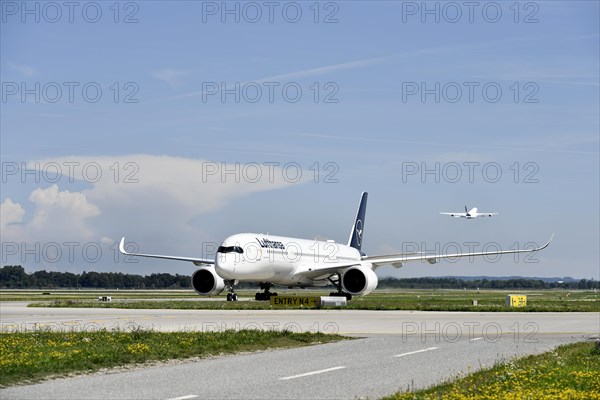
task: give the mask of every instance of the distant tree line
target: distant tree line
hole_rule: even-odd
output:
[[[95,288],[118,289],[191,289],[190,276],[164,273],[143,276],[139,275],[108,272],[85,272],[78,274],[67,272],[58,272],[41,270],[28,274],[21,265],[16,266],[5,266],[0,269],[0,288],[5,289]],[[385,278],[379,280],[378,288],[440,289],[552,289],[556,288],[573,289],[600,289],[600,281],[585,279],[560,283],[556,282],[547,282],[537,279],[485,279],[467,280],[456,278],[425,277],[423,278]],[[240,288],[255,288],[257,284],[243,284]]]
[[[440,289],[538,289],[553,289],[557,288],[572,289],[596,289],[600,288],[600,281],[582,279],[566,282],[546,282],[540,279],[529,279],[525,278],[511,279],[482,279],[468,280],[457,278],[433,277],[424,277],[422,278],[405,278],[401,279],[391,278],[385,278],[380,280],[378,286],[380,288]]]
[[[128,289],[168,289],[191,288],[190,277],[178,274],[172,275],[167,273],[153,274],[145,276],[130,274],[107,272],[84,272],[80,274],[42,270],[27,274],[22,266],[5,266],[0,269],[0,288],[9,289],[22,288],[26,289],[69,288],[95,288]]]

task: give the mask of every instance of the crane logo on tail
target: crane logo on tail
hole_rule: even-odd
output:
[[[355,228],[356,234],[356,238],[358,245],[361,245],[362,239],[363,227],[362,220],[358,219],[356,222],[356,226]]]

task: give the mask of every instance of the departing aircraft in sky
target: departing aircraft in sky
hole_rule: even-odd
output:
[[[457,213],[442,212],[439,214],[449,215],[456,218],[461,218],[472,219],[480,217],[491,217],[498,214],[497,212],[490,213],[488,212],[478,212],[478,211],[477,207],[475,207],[470,210],[467,209],[467,206],[465,206],[465,212],[455,212]]]
[[[354,295],[367,295],[377,287],[378,279],[374,269],[384,265],[391,265],[399,269],[405,262],[418,261],[428,261],[431,265],[444,258],[451,258],[534,252],[546,248],[552,239],[540,247],[528,249],[448,254],[428,254],[418,252],[368,256],[361,251],[364,235],[364,227],[368,194],[363,191],[347,245],[338,243],[332,240],[320,241],[251,233],[241,233],[227,237],[218,248],[214,259],[133,253],[127,252],[125,248],[125,238],[121,239],[119,249],[124,255],[187,261],[200,267],[192,275],[192,285],[197,294],[209,296],[216,295],[227,289],[227,301],[238,300],[234,289],[239,282],[256,282],[264,292],[256,293],[255,300],[268,300],[277,293],[270,292],[270,288],[274,285],[293,288],[318,287],[333,285],[338,289],[331,296],[344,296],[349,300]]]

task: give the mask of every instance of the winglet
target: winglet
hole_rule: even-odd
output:
[[[128,255],[131,253],[128,253],[125,249],[125,237],[122,237],[122,238],[119,245],[119,250],[122,254],[126,255]]]
[[[554,232],[553,232],[550,237],[548,241],[541,247],[536,250],[541,250],[549,246],[549,245],[552,241],[554,237]]]
[[[549,245],[552,241],[554,237],[554,232],[553,232],[547,242],[542,246],[537,248],[532,249],[528,250],[533,252],[538,251],[544,249],[549,246]]]

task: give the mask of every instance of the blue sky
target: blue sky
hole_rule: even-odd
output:
[[[260,232],[307,238],[320,237],[346,242],[361,190],[370,192],[363,249],[369,254],[397,252],[418,246],[420,250],[462,251],[542,243],[555,231],[554,243],[533,259],[466,260],[436,264],[410,264],[401,270],[379,269],[380,276],[477,275],[568,276],[599,279],[599,3],[592,1],[474,2],[471,10],[461,2],[427,2],[429,14],[421,2],[272,2],[228,2],[156,1],[120,2],[76,2],[71,11],[59,3],[2,1],[1,52],[2,264],[22,264],[28,269],[192,273],[192,265],[146,260],[131,264],[114,255],[114,243],[123,235],[146,251],[199,257],[204,247],[236,232]],[[438,215],[440,211],[461,211],[466,205],[501,214],[491,219],[464,221]]]

